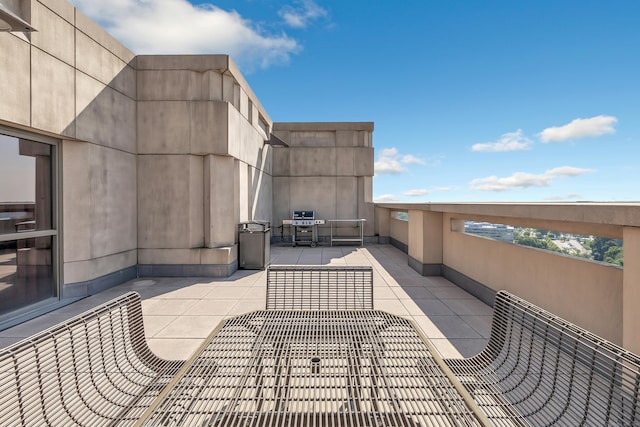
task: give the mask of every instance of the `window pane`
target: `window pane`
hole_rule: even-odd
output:
[[[54,279],[52,259],[52,236],[29,239],[23,239],[5,242],[0,242],[0,315],[4,314],[37,302],[56,296],[56,288]]]
[[[7,234],[27,231],[51,229],[52,225],[51,146],[47,144],[0,135],[0,234]]]

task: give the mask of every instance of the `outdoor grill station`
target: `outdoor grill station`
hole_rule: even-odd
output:
[[[330,242],[332,247],[335,242],[351,242],[358,243],[362,246],[364,242],[364,229],[363,225],[366,219],[356,218],[358,219],[317,219],[313,210],[306,210],[304,211],[293,211],[292,219],[283,219],[282,224],[291,226],[292,244],[294,247],[298,244],[308,244],[312,247],[316,247],[318,242],[318,225],[330,224]],[[339,223],[354,223],[358,228],[358,235],[347,237],[337,237],[337,228]]]
[[[315,211],[311,210],[307,210],[303,211],[293,211],[291,220],[287,219],[283,220],[283,225],[290,225],[292,228],[292,244],[294,247],[298,244],[308,244],[312,247],[316,247],[318,242],[318,236],[317,225],[325,225],[325,219],[315,219]]]

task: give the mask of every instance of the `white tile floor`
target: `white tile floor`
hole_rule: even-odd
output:
[[[407,255],[389,245],[365,245],[365,247],[342,246],[338,247],[310,247],[271,246],[271,264],[292,264],[371,265],[374,270],[374,307],[415,321],[444,357],[467,357],[475,354],[483,348],[489,335],[492,316],[491,308],[442,277],[422,277],[407,265]],[[187,359],[223,318],[265,308],[266,276],[264,271],[240,270],[230,277],[222,279],[202,278],[139,278],[126,283],[15,327],[0,332],[0,348],[9,345],[110,299],[132,290],[139,292],[142,298],[146,337],[152,350],[162,357],[172,359]]]

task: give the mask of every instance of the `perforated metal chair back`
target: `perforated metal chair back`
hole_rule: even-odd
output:
[[[0,426],[30,426],[34,425],[67,426],[133,425],[180,368],[184,362],[163,360],[152,353],[145,340],[140,298],[137,293],[131,292],[84,313],[0,351]]]
[[[280,265],[272,265],[267,270],[267,287],[266,310],[368,310],[373,309],[373,271],[371,266],[352,266]]]
[[[502,291],[496,295],[491,335],[487,347],[477,356],[466,359],[447,359],[447,363],[492,421],[497,425],[567,426],[582,425],[605,426],[640,426],[640,407],[638,399],[640,388],[640,357],[508,292]]]

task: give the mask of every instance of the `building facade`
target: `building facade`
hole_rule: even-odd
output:
[[[299,206],[319,210],[325,217],[355,216],[368,219],[367,235],[373,235],[372,177],[373,173],[372,123],[274,123],[229,55],[136,56],[65,0],[13,0],[4,2],[7,7],[37,29],[37,33],[0,32],[0,174],[4,183],[0,190],[0,327],[8,326],[82,296],[89,295],[138,276],[228,276],[238,268],[238,223],[252,220],[281,221]],[[272,147],[272,131],[280,134],[290,147]],[[330,166],[316,174],[315,163],[298,159],[321,159]],[[319,197],[310,205],[308,194]]]

